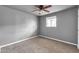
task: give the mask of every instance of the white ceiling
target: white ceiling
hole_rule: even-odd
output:
[[[74,5],[52,5],[52,7],[47,9],[48,10],[51,12],[47,13],[49,12],[44,12],[40,14],[39,15],[39,11],[33,12],[32,11],[36,9],[34,6],[35,5],[8,5],[7,7],[13,8],[19,10],[26,12],[28,12],[35,15],[40,16],[52,13],[56,12],[67,9],[68,8],[74,7]]]

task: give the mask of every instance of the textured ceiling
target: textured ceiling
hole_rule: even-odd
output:
[[[8,7],[22,11],[30,13],[35,15],[40,16],[53,13],[56,12],[67,9],[68,8],[74,7],[74,5],[52,5],[52,7],[47,9],[48,10],[51,12],[44,12],[44,11],[40,14],[39,15],[39,11],[33,12],[32,11],[36,9],[34,6],[35,5],[7,5],[7,7]]]

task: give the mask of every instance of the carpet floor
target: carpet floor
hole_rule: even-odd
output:
[[[79,51],[76,46],[71,45],[59,42],[58,42],[54,40],[48,39],[41,37],[35,37],[37,38],[30,39],[19,43],[8,46],[1,48],[1,53],[79,53]]]

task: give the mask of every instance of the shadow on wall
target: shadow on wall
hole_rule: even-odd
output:
[[[21,24],[18,25],[17,23],[17,26],[5,26],[0,29],[0,45],[2,45],[13,42],[20,40],[24,38],[26,38],[37,35],[36,31],[37,33],[37,24],[36,20],[31,20],[30,22],[23,24],[19,25]],[[15,29],[15,27],[16,27],[16,28]]]
[[[19,37],[24,38],[25,38],[33,36],[37,34],[36,31],[37,33],[37,24],[35,20],[32,20],[24,24],[19,25],[21,24],[19,24],[16,28],[16,35],[17,37],[15,38],[21,38]],[[19,35],[19,36],[18,37],[18,35]]]

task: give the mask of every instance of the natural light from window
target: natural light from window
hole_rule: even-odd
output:
[[[56,27],[56,16],[51,16],[53,17],[47,17],[46,20],[46,27]]]

